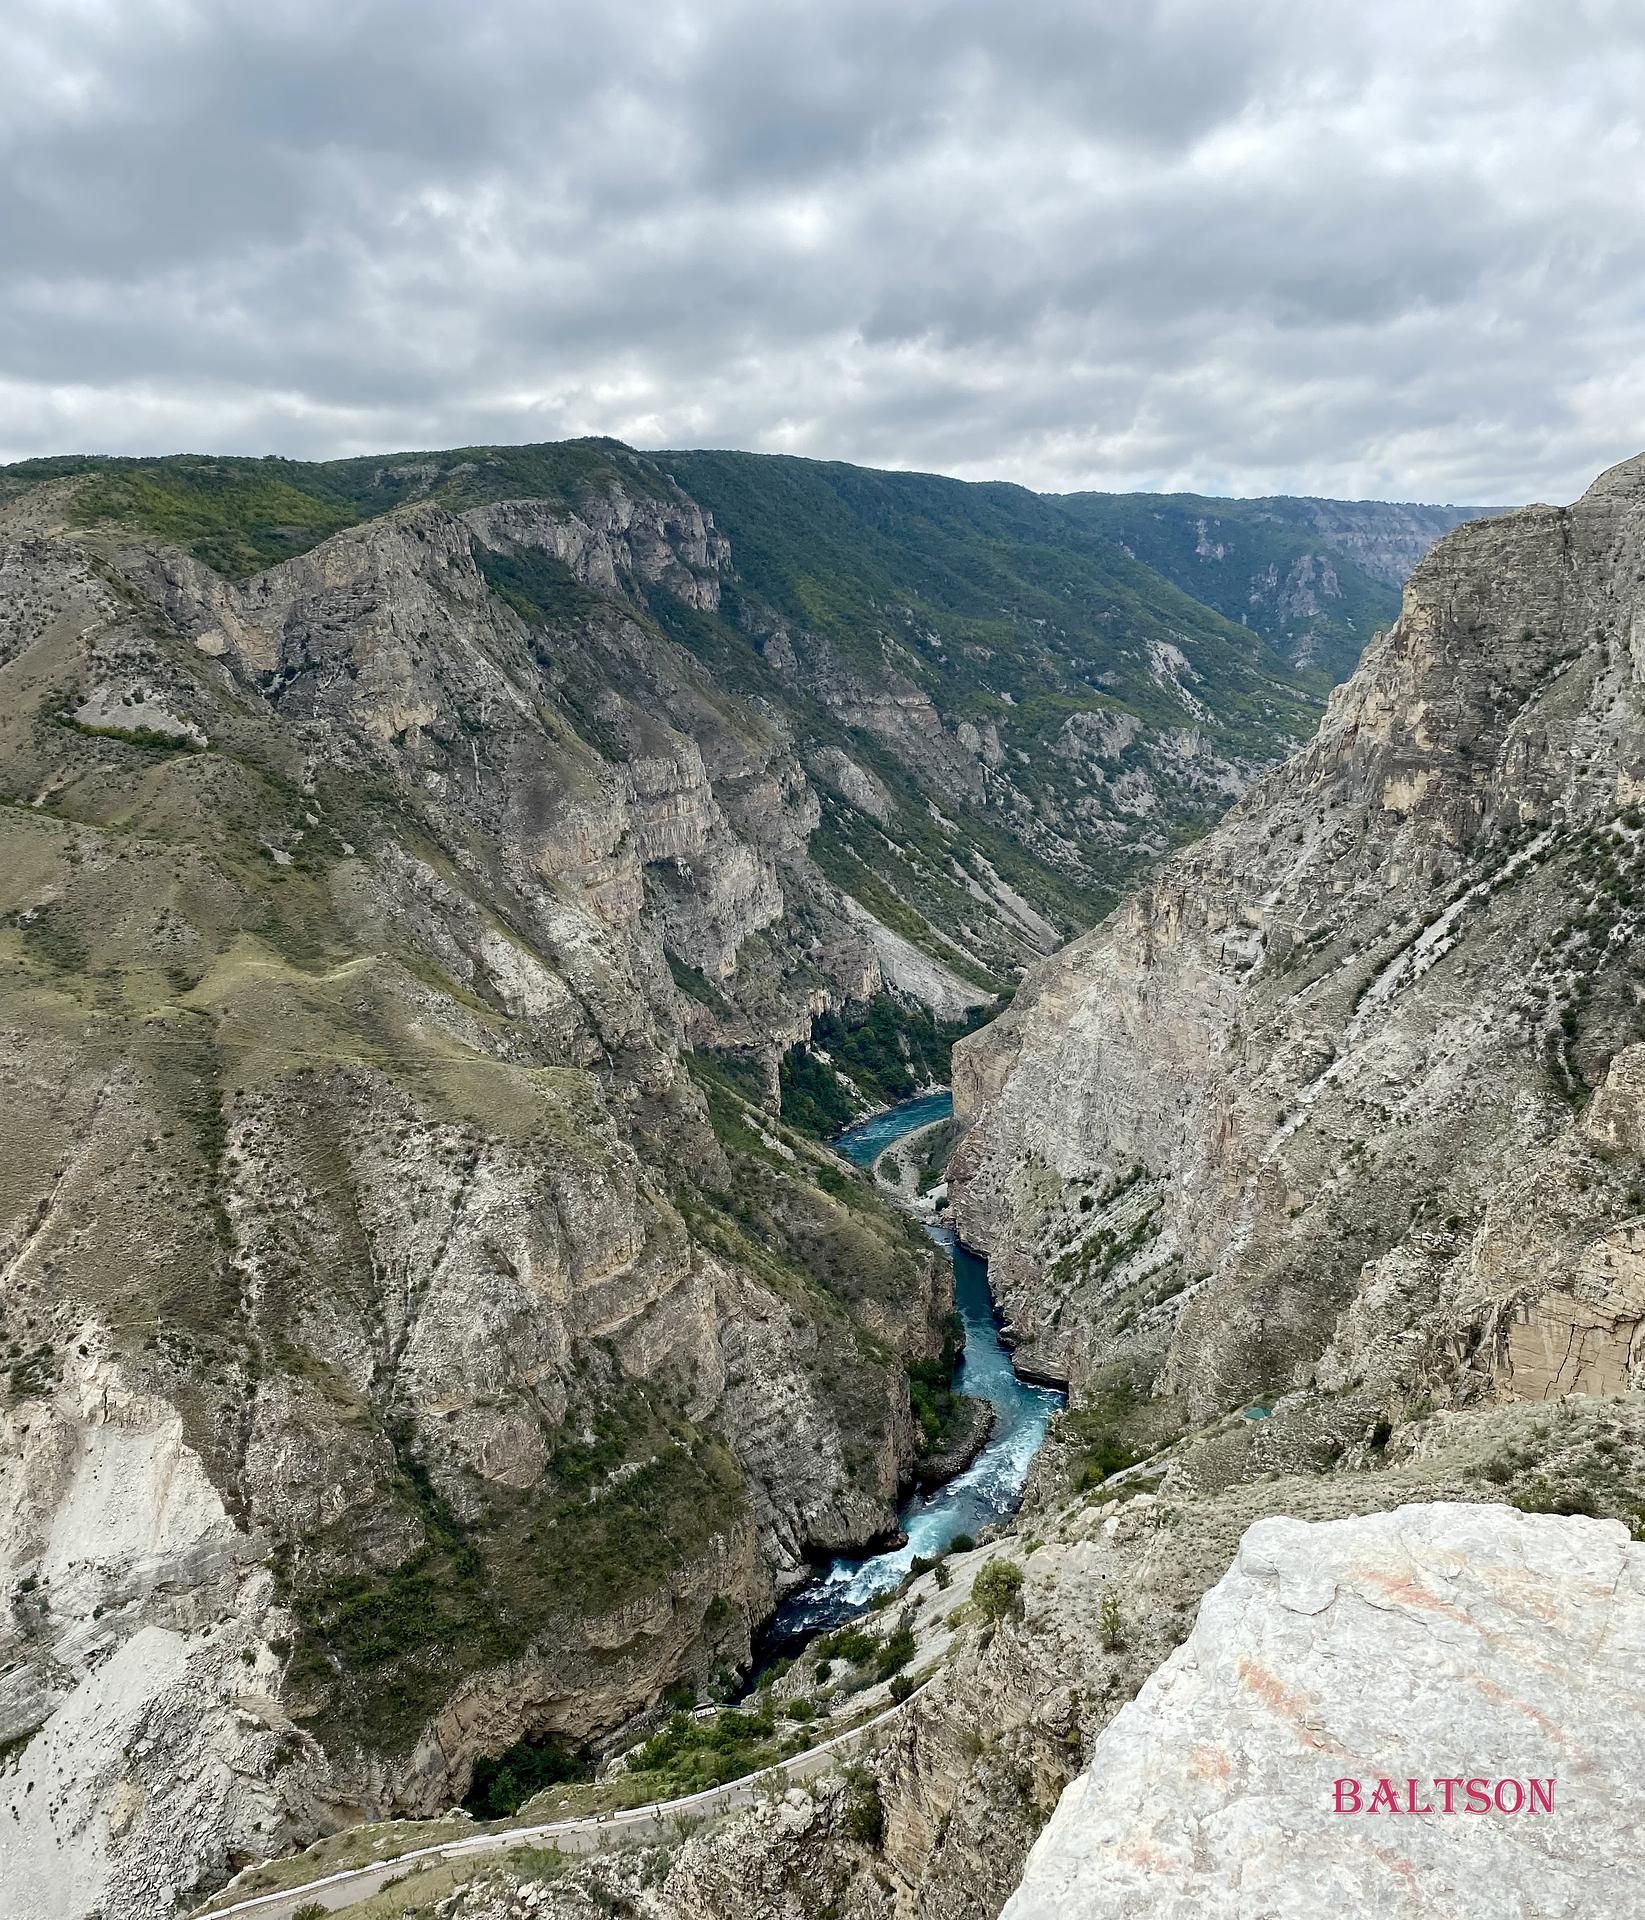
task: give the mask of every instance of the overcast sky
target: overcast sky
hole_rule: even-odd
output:
[[[219,0],[9,0],[0,90],[0,460],[59,451],[275,451],[304,456],[607,432],[641,446],[732,445],[1069,487],[1311,492],[1494,504],[1573,497],[1601,466],[1645,448],[1645,6],[1633,0],[948,0],[644,0]]]

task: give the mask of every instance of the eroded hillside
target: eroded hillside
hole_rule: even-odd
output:
[[[1320,1797],[1333,1752],[1390,1773],[1586,1771],[1602,1814],[1593,1859],[1510,1822],[1491,1837],[1492,1885],[1511,1902],[1628,1854],[1606,1809],[1631,1804],[1635,1787],[1614,1736],[1630,1705],[1614,1670],[1637,1613],[1637,1541],[1645,1531],[1645,1428],[1639,1419],[1645,1052],[1636,930],[1645,842],[1640,579],[1645,578],[1645,459],[1611,470],[1570,509],[1534,508],[1454,533],[1416,570],[1399,620],[1337,694],[1316,739],[1084,939],[1035,969],[1008,1014],[955,1048],[956,1095],[973,1122],[950,1169],[963,1236],[984,1249],[1029,1363],[1071,1378],[1074,1402],[1042,1452],[1015,1532],[912,1574],[895,1603],[917,1692],[852,1771],[802,1786],[685,1843],[537,1877],[503,1864],[453,1894],[455,1917],[500,1920],[522,1907],[567,1920],[622,1907],[651,1920],[992,1920],[1009,1902],[1041,1833],[1015,1912],[1200,1900],[1232,1912],[1264,1873],[1281,1902],[1334,1874],[1344,1911],[1370,1914],[1465,1883],[1483,1843],[1422,1836],[1420,1884],[1401,1851],[1366,1859]],[[1195,1669],[1213,1701],[1185,1747],[1155,1714]],[[840,1681],[807,1659],[780,1684],[825,1692]]]
[[[462,1792],[473,1757],[532,1732],[597,1738],[680,1678],[746,1660],[750,1630],[810,1550],[882,1533],[914,1460],[906,1368],[943,1350],[949,1288],[922,1239],[818,1149],[758,1112],[769,1064],[818,1008],[879,990],[877,959],[825,887],[792,880],[817,804],[779,725],[715,689],[693,660],[606,596],[547,633],[487,586],[481,524],[423,506],[350,530],[237,586],[177,551],[32,530],[3,558],[5,999],[4,1498],[6,1879],[43,1888],[70,1871],[84,1904],[127,1915],[353,1811],[437,1808]],[[701,597],[703,522],[660,523],[617,496],[605,529],[515,515],[514,552],[582,540],[582,571],[648,566]],[[743,1102],[722,1056],[693,1077],[683,1053],[691,1009],[670,968],[724,981],[734,954],[739,978],[724,1024],[760,1040]]]
[[[1310,744],[1103,924],[1038,970],[1007,1017],[961,1051],[956,1098],[977,1120],[958,1165],[961,1231],[993,1255],[993,1272],[1032,1354],[1079,1381],[1150,1378],[1195,1421],[1261,1396],[1288,1395],[1254,1446],[1337,1445],[1399,1403],[1614,1392],[1635,1383],[1641,1188],[1639,892],[1645,855],[1645,741],[1638,647],[1645,462],[1612,469],[1571,509],[1532,508],[1453,533],[1413,574],[1400,622],[1372,647]]]

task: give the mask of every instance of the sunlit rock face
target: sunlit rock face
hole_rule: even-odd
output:
[[[1033,1851],[1003,1920],[1246,1920],[1251,1916],[1618,1914],[1645,1911],[1645,1868],[1635,1843],[1645,1799],[1645,1551],[1616,1523],[1523,1514],[1507,1508],[1431,1504],[1322,1524],[1271,1518],[1248,1530],[1234,1565],[1204,1600],[1193,1633],[1099,1736],[1086,1773],[1068,1789]]]

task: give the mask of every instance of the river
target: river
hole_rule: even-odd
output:
[[[903,1546],[867,1557],[839,1557],[781,1604],[762,1638],[771,1652],[791,1651],[807,1637],[864,1612],[873,1595],[899,1585],[916,1554],[932,1559],[961,1534],[975,1535],[982,1527],[1008,1519],[1018,1507],[1031,1460],[1043,1441],[1052,1414],[1066,1404],[1063,1393],[1020,1380],[1001,1341],[984,1261],[957,1245],[948,1226],[928,1223],[925,1231],[953,1258],[956,1305],[964,1326],[964,1348],[953,1379],[956,1392],[993,1403],[994,1424],[986,1445],[969,1468],[942,1487],[909,1497],[897,1515],[907,1541]],[[952,1097],[946,1089],[917,1097],[846,1130],[831,1144],[852,1161],[868,1167],[893,1142],[952,1113]]]

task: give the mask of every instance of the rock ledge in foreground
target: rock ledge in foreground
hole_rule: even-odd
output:
[[[1645,1806],[1645,1551],[1618,1523],[1526,1514],[1504,1507],[1433,1503],[1316,1525],[1278,1517],[1249,1528],[1234,1565],[1203,1602],[1194,1632],[1099,1737],[1088,1772],[1066,1790],[1001,1920],[1318,1920],[1318,1916],[1610,1916],[1645,1913],[1645,1863],[1636,1842]],[[1444,1780],[1521,1783],[1523,1809],[1470,1813],[1466,1784],[1444,1789]],[[1366,1808],[1385,1778],[1401,1811],[1335,1813],[1338,1779],[1357,1780]],[[1553,1811],[1529,1811],[1531,1780],[1552,1781]]]

